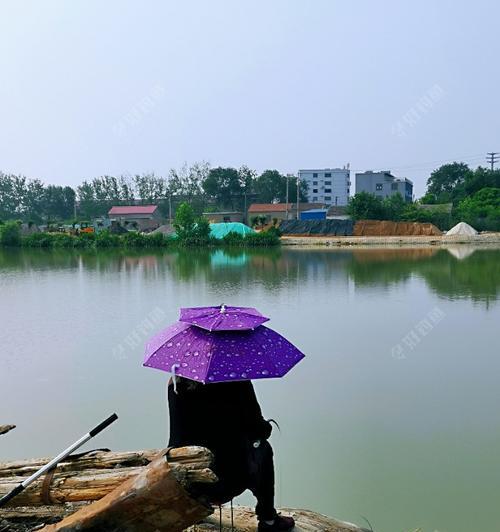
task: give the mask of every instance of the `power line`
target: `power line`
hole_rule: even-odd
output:
[[[484,155],[480,154],[474,154],[472,155],[455,157],[444,160],[438,160],[411,164],[402,166],[395,164],[381,165],[377,165],[377,168],[382,168],[386,169],[389,168],[392,170],[425,170],[430,168],[434,168],[438,165],[459,161],[466,162],[475,163],[483,160]],[[351,171],[355,172],[364,171],[363,169],[355,169],[351,168]]]
[[[486,159],[489,164],[490,164],[492,172],[494,170],[494,166],[500,159],[500,153],[498,152],[488,152],[487,155]]]

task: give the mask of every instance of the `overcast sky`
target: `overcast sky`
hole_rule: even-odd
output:
[[[248,165],[260,171],[269,167],[292,173],[301,168],[339,167],[349,163],[354,171],[385,168],[415,181],[417,197],[423,193],[429,172],[442,162],[457,159],[476,165],[484,162],[487,151],[500,151],[499,56],[500,3],[495,0],[345,1],[311,0],[110,1],[0,0],[0,170],[40,178],[47,183],[76,185],[93,176],[154,171],[161,174],[184,163],[206,160],[213,165]]]

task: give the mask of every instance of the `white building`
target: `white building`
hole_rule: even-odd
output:
[[[350,193],[350,173],[349,166],[343,168],[309,169],[305,169],[299,170],[299,179],[307,183],[308,202],[323,203],[327,205],[342,206],[347,206]]]

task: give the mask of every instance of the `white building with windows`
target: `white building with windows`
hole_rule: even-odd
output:
[[[309,169],[305,169],[299,170],[299,179],[307,183],[308,202],[321,203],[336,206],[347,206],[350,193],[350,170],[348,166],[343,168]]]

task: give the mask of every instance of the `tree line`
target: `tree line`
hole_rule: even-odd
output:
[[[244,165],[239,168],[227,167],[212,167],[204,161],[190,165],[185,164],[179,169],[171,169],[166,176],[148,173],[131,176],[123,175],[117,177],[106,175],[83,181],[76,189],[68,186],[45,185],[41,180],[0,172],[0,220],[14,219],[39,223],[77,219],[88,219],[106,215],[112,205],[149,204],[158,204],[163,215],[167,216],[183,202],[191,204],[196,212],[222,210],[244,210],[251,202],[284,202],[286,198],[287,177],[276,170],[266,170],[260,174]],[[297,189],[295,180],[289,180],[288,200],[294,203],[297,199]],[[307,201],[307,186],[301,182],[299,194],[300,201]]]

